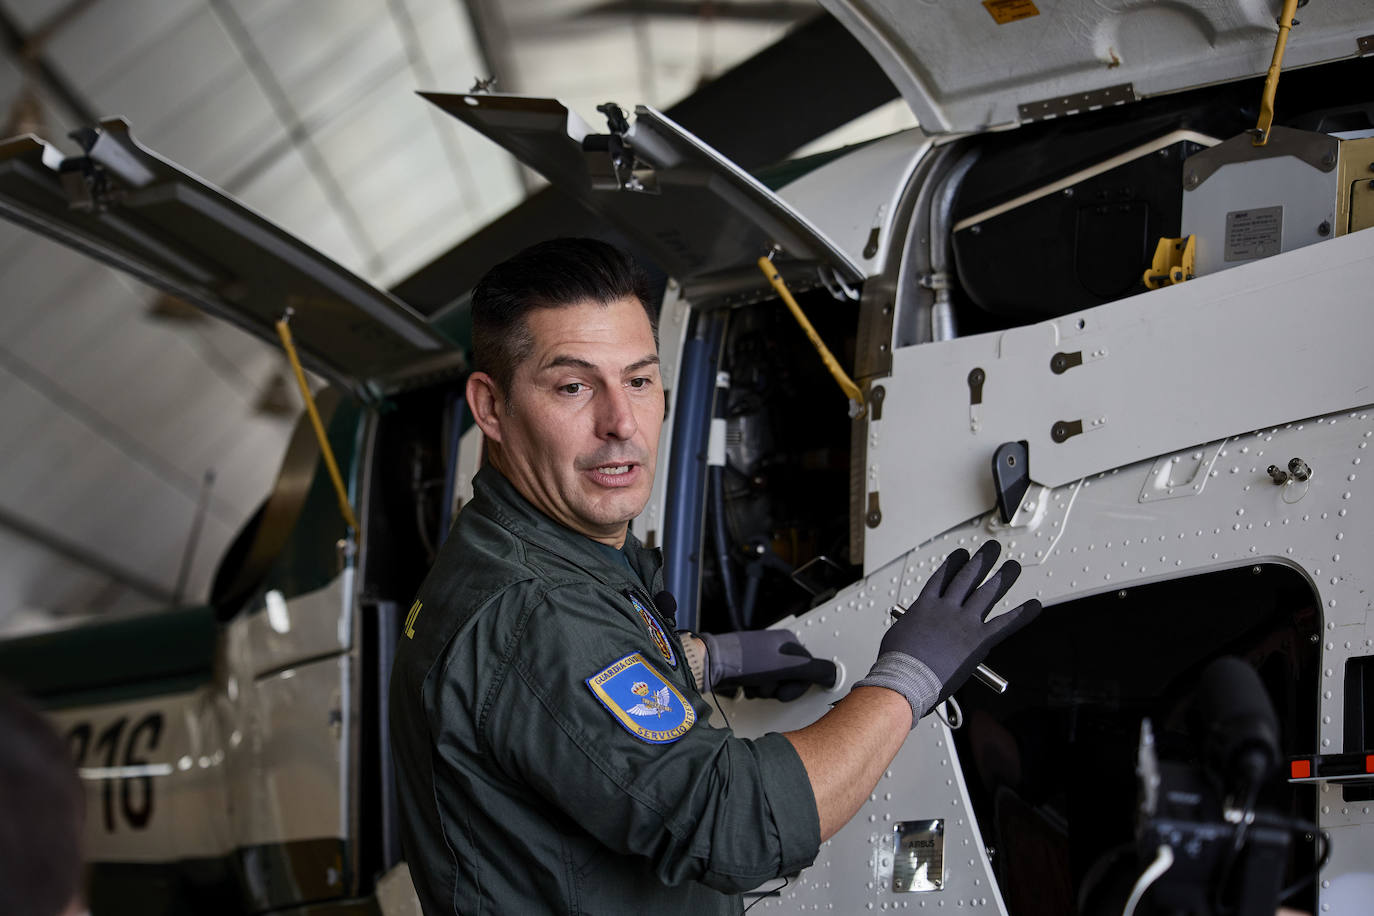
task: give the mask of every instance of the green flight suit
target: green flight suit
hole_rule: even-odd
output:
[[[622,563],[605,547],[556,523],[527,503],[501,474],[488,466],[474,480],[475,497],[463,510],[421,589],[395,658],[390,705],[403,843],[417,890],[427,914],[628,913],[740,913],[742,892],[811,864],[819,851],[818,813],[805,769],[789,741],[776,733],[751,741],[706,724],[710,709],[694,685],[672,627],[651,601],[662,587],[661,555],[628,538]]]

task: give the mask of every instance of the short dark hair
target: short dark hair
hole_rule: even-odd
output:
[[[16,695],[0,687],[0,819],[0,900],[5,900],[7,913],[56,915],[65,911],[80,891],[82,868],[81,840],[85,795],[64,742],[40,713]]]
[[[516,367],[530,355],[533,343],[525,317],[534,308],[561,308],[588,301],[608,304],[631,295],[640,301],[656,335],[656,322],[649,303],[649,288],[646,274],[628,253],[607,243],[593,238],[558,238],[534,244],[489,270],[473,291],[472,302],[473,369],[491,375],[502,394],[508,396]]]

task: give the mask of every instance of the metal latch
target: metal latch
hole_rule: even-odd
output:
[[[998,509],[1004,524],[1010,524],[1017,508],[1028,490],[1030,483],[1027,440],[1004,443],[997,448],[992,459],[992,471]]]
[[[582,148],[587,157],[587,165],[593,188],[597,190],[620,190],[656,194],[660,192],[654,168],[638,158],[628,137],[630,126],[621,108],[613,102],[597,106],[597,110],[606,116],[610,134],[589,134],[583,138]]]
[[[881,524],[882,518],[882,514],[879,501],[879,494],[876,490],[868,494],[868,507],[865,517],[865,521],[868,527],[875,528]]]
[[[1056,443],[1062,443],[1071,438],[1084,432],[1083,421],[1079,419],[1070,421],[1061,420],[1054,423],[1051,428],[1051,439]]]
[[[68,199],[71,209],[86,212],[102,212],[118,199],[119,193],[112,185],[106,170],[89,156],[100,135],[94,128],[84,127],[71,132],[69,136],[81,146],[85,155],[65,158],[58,167],[59,179]]]

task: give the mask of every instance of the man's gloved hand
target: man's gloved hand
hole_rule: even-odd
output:
[[[711,689],[730,690],[743,687],[746,697],[762,697],[788,701],[799,698],[813,683],[827,688],[835,686],[836,666],[829,660],[815,658],[799,643],[795,634],[787,629],[740,631],[723,634],[699,634],[708,651],[706,681]]]
[[[963,548],[952,551],[904,614],[889,627],[881,642],[878,659],[867,676],[854,686],[883,686],[903,694],[912,707],[913,722],[960,687],[996,644],[1034,619],[1042,607],[1034,598],[986,623],[987,615],[1019,577],[1021,566],[1010,559],[983,582],[1000,554],[1000,543],[989,539],[971,559]]]

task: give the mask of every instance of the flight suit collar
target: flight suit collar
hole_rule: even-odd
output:
[[[502,473],[491,465],[484,465],[473,478],[474,506],[492,517],[514,535],[545,550],[560,555],[579,566],[598,581],[618,589],[636,586],[626,570],[598,547],[597,542],[555,521],[528,502]],[[650,597],[662,588],[662,558],[659,550],[644,547],[632,532],[627,532],[624,553],[634,572],[647,587]]]

